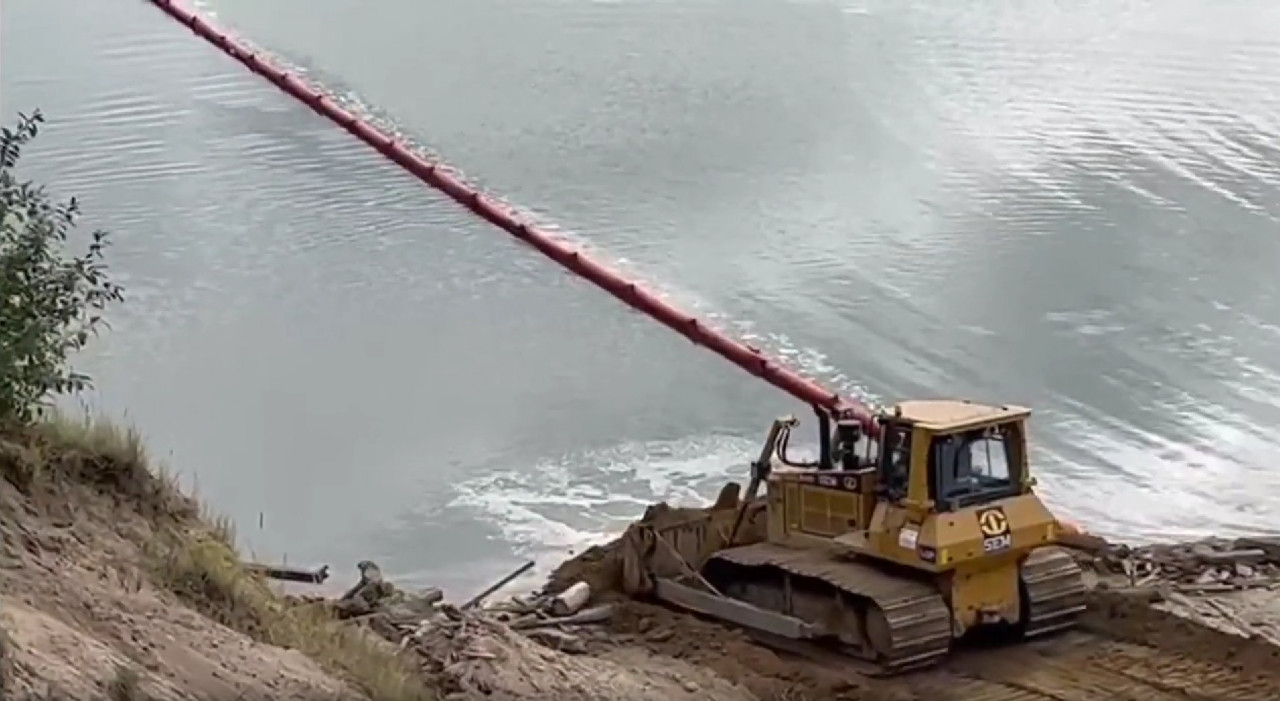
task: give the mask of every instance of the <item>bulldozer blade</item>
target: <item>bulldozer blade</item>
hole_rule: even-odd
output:
[[[701,591],[666,578],[657,578],[655,582],[654,595],[657,599],[683,609],[749,629],[794,640],[813,639],[815,635],[813,626],[798,618],[766,610],[738,600]]]

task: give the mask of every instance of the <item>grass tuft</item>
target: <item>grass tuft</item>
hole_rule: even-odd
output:
[[[211,620],[244,633],[261,642],[300,651],[368,695],[371,701],[433,701],[438,697],[417,666],[398,655],[395,647],[363,628],[337,621],[324,606],[292,605],[246,570],[236,550],[233,525],[181,491],[175,479],[165,472],[153,468],[140,433],[102,418],[55,415],[36,425],[0,439],[0,476],[27,494],[79,484],[116,499],[121,506],[128,506],[152,523],[150,542],[138,544],[148,556],[149,572],[157,585],[175,594],[181,601]],[[113,699],[136,699],[136,686],[115,685],[122,678],[118,673],[111,690]],[[117,696],[132,688],[134,695]]]
[[[0,475],[24,493],[43,488],[53,488],[74,484],[88,486],[129,506],[148,519],[185,520],[199,515],[199,504],[181,492],[172,476],[163,471],[153,471],[141,434],[133,428],[126,428],[107,420],[86,415],[81,418],[54,412],[47,419],[0,440]]]

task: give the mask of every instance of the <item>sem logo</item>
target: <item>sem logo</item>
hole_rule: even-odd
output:
[[[977,516],[979,528],[983,537],[982,545],[985,553],[992,554],[1009,549],[1012,545],[1012,537],[1007,517],[1001,508],[997,507],[978,511]]]
[[[983,549],[985,553],[990,554],[999,552],[1008,549],[1012,546],[1012,538],[1010,534],[1005,534],[997,537],[984,538],[983,543]]]
[[[977,514],[978,525],[983,536],[987,538],[992,538],[1008,534],[1009,532],[1009,524],[1006,516],[1001,508],[997,507],[980,511]]]

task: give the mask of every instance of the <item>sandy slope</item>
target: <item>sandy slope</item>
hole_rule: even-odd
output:
[[[205,618],[177,602],[173,595],[154,586],[144,570],[141,544],[153,536],[149,523],[129,508],[79,485],[38,499],[23,495],[8,482],[0,482],[0,510],[3,514],[0,592],[0,621],[9,640],[11,698],[101,698],[115,679],[136,672],[142,693],[156,699],[235,698],[358,698],[357,694],[300,653],[264,645]]]
[[[150,523],[113,499],[82,486],[71,486],[55,498],[32,498],[0,480],[4,575],[0,583],[0,624],[6,636],[8,698],[106,698],[122,676],[137,675],[135,698],[157,699],[354,699],[362,696],[298,652],[265,645],[198,614],[152,582],[143,545],[154,536]],[[608,701],[619,698],[658,701],[751,701],[752,694],[705,669],[656,654],[644,647],[609,647],[594,655],[569,655],[548,649],[500,627],[477,626],[439,649],[440,668],[425,671],[443,684],[462,679],[490,699],[572,699]]]

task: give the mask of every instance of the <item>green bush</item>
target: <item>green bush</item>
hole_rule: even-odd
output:
[[[22,149],[36,137],[44,118],[38,110],[29,116],[20,114],[16,127],[0,129],[0,356],[0,425],[25,424],[38,417],[54,395],[80,391],[90,386],[90,377],[71,368],[69,358],[106,324],[102,314],[110,303],[123,300],[122,288],[110,280],[103,255],[109,235],[100,229],[92,232],[85,252],[78,256],[67,254],[68,233],[74,228],[79,212],[75,198],[62,203],[52,199],[43,186],[19,179],[15,172]]]

